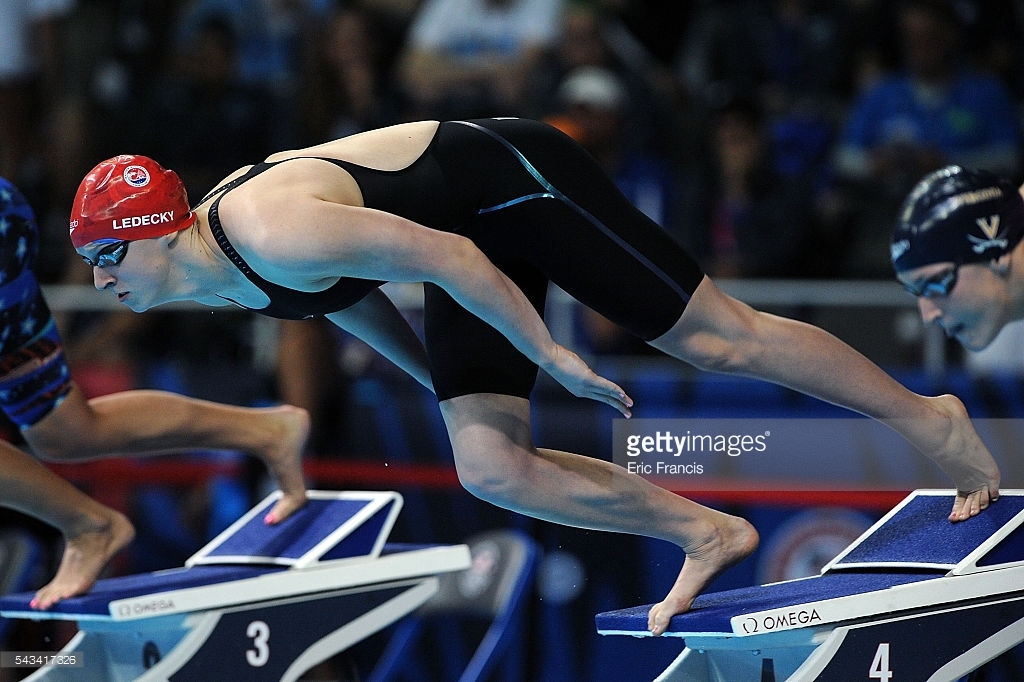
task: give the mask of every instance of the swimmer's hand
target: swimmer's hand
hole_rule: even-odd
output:
[[[621,387],[593,372],[579,356],[563,346],[556,344],[551,361],[542,368],[575,396],[594,399],[612,406],[628,419],[631,415],[632,400]]]
[[[1000,473],[998,465],[976,431],[961,401],[952,395],[944,395],[928,399],[946,416],[948,425],[934,430],[935,433],[945,435],[944,441],[929,453],[932,458],[953,481],[957,490],[953,506],[948,518],[952,522],[964,521],[979,514],[1000,496]]]
[[[998,465],[976,431],[963,403],[954,396],[949,394],[924,399],[934,411],[935,418],[906,419],[894,420],[889,423],[936,463],[953,481],[958,491],[948,518],[952,522],[961,522],[978,515],[1000,496],[1000,473]]]

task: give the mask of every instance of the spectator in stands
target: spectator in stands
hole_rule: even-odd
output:
[[[750,98],[737,96],[727,100],[711,115],[710,138],[712,149],[710,167],[684,183],[688,196],[685,222],[677,233],[709,275],[721,277],[799,277],[811,274],[812,240],[817,239],[812,187],[799,175],[788,176],[779,171],[772,157],[773,150],[767,123],[757,103]]]
[[[390,78],[393,56],[385,51],[387,44],[379,15],[358,5],[350,5],[346,3],[335,10],[317,36],[313,59],[303,86],[302,137],[312,143],[344,136],[398,122],[402,106]]]
[[[898,22],[902,69],[874,85],[854,102],[835,155],[836,170],[852,196],[849,205],[855,208],[842,271],[845,275],[869,277],[888,276],[890,263],[883,257],[890,236],[888,224],[911,185],[925,173],[953,162],[1014,176],[1019,171],[1021,132],[1016,110],[1005,86],[993,75],[972,69],[962,49],[961,25],[952,4],[941,0],[908,0],[899,7]]]
[[[239,87],[257,91],[262,99],[262,106],[273,125],[271,147],[296,145],[298,132],[296,116],[302,73],[309,63],[314,31],[325,22],[335,4],[330,0],[199,0],[186,4],[176,27],[178,47],[195,44],[197,34],[207,30],[211,19],[227,23],[236,42],[238,56],[231,75]]]
[[[400,59],[398,75],[411,107],[409,118],[465,118],[477,116],[516,115],[523,113],[530,87],[528,77],[544,52],[555,43],[564,0],[424,0],[412,22]]]
[[[721,161],[730,157],[739,160],[736,154],[724,155],[720,111],[741,94],[757,117],[758,155],[756,181],[764,186],[787,188],[770,209],[776,214],[794,210],[810,217],[806,228],[794,228],[822,243],[828,243],[837,229],[843,203],[834,191],[831,157],[836,131],[845,113],[846,98],[853,67],[846,46],[850,43],[851,3],[816,3],[805,0],[774,0],[770,2],[705,3],[694,15],[686,39],[681,43],[676,62],[678,81],[695,111],[696,129],[707,130],[707,145],[694,149],[694,141],[680,140],[677,144],[697,160],[685,167],[691,179],[683,189],[705,195],[722,190]],[[813,263],[786,263],[794,254],[780,256],[777,249],[766,254],[764,275],[804,269]],[[831,262],[821,258],[813,262],[815,274],[832,275]],[[697,221],[711,209],[688,200],[689,207],[697,207]],[[730,114],[726,126],[738,133],[744,126],[730,126],[728,122],[739,123],[740,119]],[[692,243],[706,255],[709,243]],[[699,224],[689,230],[693,236],[705,231]],[[760,193],[760,201],[771,201],[768,190]],[[712,177],[717,188],[707,186]],[[814,248],[804,241],[799,247]]]
[[[618,82],[629,105],[630,126],[621,132],[628,138],[627,145],[655,152],[665,152],[664,137],[675,113],[675,96],[670,70],[654,60],[609,11],[603,9],[600,3],[569,2],[561,16],[561,28],[556,42],[544,52],[529,76],[528,112],[531,117],[543,118],[559,111],[566,105],[558,96],[570,74],[584,68],[598,69],[610,73]]]
[[[61,28],[76,6],[74,0],[55,0],[48,2],[34,2],[30,0],[14,0],[3,4],[3,17],[0,21],[0,176],[25,181],[26,165],[32,155],[39,155],[42,142],[40,123],[46,116],[51,103],[57,101],[64,74],[64,43]]]

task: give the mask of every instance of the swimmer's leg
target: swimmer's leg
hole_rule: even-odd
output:
[[[47,609],[61,599],[84,593],[93,585],[112,557],[127,545],[134,537],[132,525],[122,514],[97,502],[51,471],[27,454],[5,442],[0,442],[0,488],[3,492],[3,504],[52,525],[62,533],[66,542],[60,566],[54,579],[38,591],[31,605],[35,608]]]
[[[268,523],[279,522],[304,505],[307,499],[301,459],[310,428],[309,414],[304,410],[287,405],[263,408],[248,408],[205,401],[161,391],[142,390],[121,392],[87,400],[77,387],[72,387],[66,398],[44,418],[23,432],[27,442],[39,457],[62,461],[78,461],[116,455],[146,455],[195,450],[231,450],[250,453],[264,462],[277,482],[283,494],[266,518]]]
[[[703,369],[753,377],[782,385],[884,422],[939,465],[952,479],[959,491],[948,519],[959,522],[977,514],[999,495],[1000,476],[998,466],[976,432],[961,401],[952,395],[929,397],[911,392],[864,356],[834,336],[815,326],[755,310],[721,292],[707,277],[695,291],[680,319],[668,332],[651,342],[652,346]]]
[[[707,508],[659,487],[617,465],[571,453],[535,447],[532,442],[527,399],[497,394],[472,394],[446,400],[440,403],[452,442],[456,466],[462,484],[473,494],[493,504],[544,520],[577,527],[642,535],[666,540],[680,546],[687,555],[678,579],[666,599],[650,611],[652,633],[662,635],[672,614],[687,610],[695,597],[721,572],[749,555],[757,547],[757,532],[745,520]]]

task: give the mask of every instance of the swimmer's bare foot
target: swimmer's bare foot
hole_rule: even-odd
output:
[[[259,454],[267,466],[282,492],[282,496],[264,519],[267,524],[277,524],[305,505],[307,498],[302,465],[302,456],[310,431],[310,418],[306,410],[289,405],[267,408],[268,422],[275,427],[275,433],[264,450]]]
[[[652,635],[659,636],[667,630],[672,617],[689,609],[694,599],[720,574],[752,553],[758,545],[758,534],[750,523],[738,517],[722,514],[715,521],[715,525],[709,528],[706,537],[684,549],[686,556],[683,566],[674,584],[665,599],[649,610],[648,627]]]
[[[89,523],[86,527],[69,532],[65,539],[65,547],[59,568],[53,580],[37,592],[29,606],[36,609],[48,609],[60,600],[85,593],[91,588],[112,557],[134,539],[134,528],[125,516],[113,510],[107,510],[109,514],[107,518]]]

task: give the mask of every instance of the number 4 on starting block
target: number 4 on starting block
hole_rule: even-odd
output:
[[[790,682],[910,681],[947,682],[963,678],[1024,640],[1024,490],[1006,490],[983,514],[960,523],[950,523],[947,516],[957,492],[948,490],[919,490],[912,493],[825,566],[817,576],[704,594],[696,598],[690,611],[673,617],[666,636],[682,638],[685,649],[656,680],[660,682],[762,682],[769,679]],[[646,636],[649,604],[598,614],[596,621],[600,634]]]
[[[889,656],[889,642],[882,642],[879,645],[869,671],[868,679],[875,679],[887,682],[892,678],[893,674],[890,669]]]

